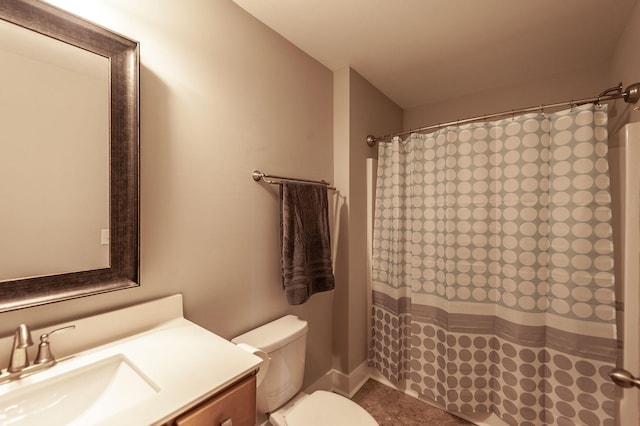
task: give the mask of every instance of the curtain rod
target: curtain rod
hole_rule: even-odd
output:
[[[280,184],[284,181],[301,183],[305,183],[317,185],[323,185],[327,187],[327,189],[336,190],[336,187],[332,186],[331,187],[331,183],[323,180],[319,181],[303,179],[278,176],[265,174],[255,169],[252,173],[253,180],[257,182],[261,180],[269,184]]]
[[[389,134],[379,137],[368,135],[366,139],[368,146],[374,147],[377,143],[397,136],[401,136],[413,133],[420,133],[430,130],[434,130],[453,125],[464,124],[479,121],[484,121],[490,119],[524,113],[539,111],[544,112],[544,108],[551,108],[567,106],[577,106],[589,103],[598,103],[611,100],[623,98],[626,103],[637,103],[640,98],[640,83],[636,83],[632,84],[622,91],[622,82],[619,85],[608,89],[602,92],[599,96],[578,100],[574,100],[546,105],[543,105],[518,109],[469,118],[431,125],[424,127]],[[618,93],[612,94],[608,94],[614,91]]]

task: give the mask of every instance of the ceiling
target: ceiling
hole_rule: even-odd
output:
[[[401,107],[409,108],[436,102],[470,93],[520,84],[608,60],[636,0],[341,0],[232,0],[305,52],[333,71],[350,66]]]

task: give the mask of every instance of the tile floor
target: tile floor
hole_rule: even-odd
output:
[[[381,426],[404,426],[415,425],[444,426],[473,425],[473,424],[410,396],[370,379],[362,387],[351,399],[367,410]]]

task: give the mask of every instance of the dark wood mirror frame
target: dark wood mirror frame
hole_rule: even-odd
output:
[[[44,304],[138,286],[139,282],[139,43],[129,39],[53,6],[34,0],[13,0],[0,2],[0,19],[108,58],[110,65],[110,220],[110,268],[5,281],[0,283],[0,312]]]

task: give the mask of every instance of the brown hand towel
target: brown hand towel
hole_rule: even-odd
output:
[[[326,187],[321,185],[305,184],[285,182],[280,185],[280,203],[281,269],[283,285],[289,305],[296,305],[304,303],[309,297],[315,293],[334,289],[335,283],[332,268],[330,238],[328,216],[328,200]]]

